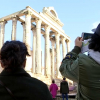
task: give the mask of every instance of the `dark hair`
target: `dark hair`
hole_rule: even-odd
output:
[[[65,78],[64,76],[63,80],[67,79]]]
[[[55,83],[55,80],[53,78],[52,83]]]
[[[4,68],[7,69],[14,69],[18,67],[21,67],[26,58],[26,55],[30,55],[29,54],[27,50],[27,48],[25,44],[25,43],[18,41],[6,41],[3,45],[0,52],[0,59],[2,63]]]
[[[88,47],[90,48],[88,49],[93,49],[95,51],[99,51],[100,53],[100,36],[98,34],[94,33],[92,36]]]

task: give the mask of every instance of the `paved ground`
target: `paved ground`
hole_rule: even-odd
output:
[[[76,100],[74,98],[70,98],[68,100]],[[57,98],[57,100],[63,100],[62,98]],[[64,100],[67,100],[65,99]]]
[[[75,100],[76,92],[71,92],[68,94],[69,98],[68,100]],[[61,94],[57,94],[57,99],[55,100],[64,100],[61,98]],[[66,99],[65,98],[65,100],[66,100]]]

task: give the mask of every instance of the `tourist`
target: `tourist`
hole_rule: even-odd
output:
[[[7,41],[7,43],[6,41],[1,49],[0,54],[0,60],[2,68],[4,68],[5,69],[1,72],[0,77],[0,100],[52,100],[52,97],[46,84],[41,81],[37,79],[32,77],[24,70],[26,62],[26,56],[29,56],[29,54],[27,50],[26,46],[23,42],[17,41]]]
[[[63,100],[64,100],[64,97],[66,97],[66,100],[68,100],[68,95],[69,91],[68,82],[67,82],[65,77],[64,77],[62,82],[60,84],[60,92],[62,95]]]
[[[88,49],[89,49],[88,51],[88,55],[79,53],[81,52],[82,43],[83,39],[81,37],[77,37],[75,41],[75,45],[74,49],[70,52],[68,52],[65,58],[64,58],[60,67],[60,71],[63,76],[68,78],[78,83],[78,91],[77,100],[100,100],[100,24],[99,24],[91,38],[89,44]]]
[[[50,90],[53,100],[55,100],[57,93],[58,87],[55,83],[55,80],[52,80],[52,84],[50,86]]]

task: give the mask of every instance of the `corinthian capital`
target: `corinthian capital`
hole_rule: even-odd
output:
[[[17,17],[19,16],[13,15],[11,17],[12,20],[19,20],[21,18]]]
[[[39,18],[35,18],[35,22],[41,22],[42,24],[42,20]]]
[[[33,13],[29,10],[28,10],[23,13],[26,15],[32,15]]]
[[[44,25],[45,30],[50,30],[50,26],[48,25]]]
[[[7,21],[5,20],[1,20],[0,23],[0,25],[3,25],[7,23]]]

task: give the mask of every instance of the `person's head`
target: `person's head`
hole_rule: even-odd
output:
[[[26,59],[27,54],[29,57],[29,53],[28,53],[26,45],[22,42],[18,41],[6,41],[3,45],[1,49],[0,54],[1,65],[4,69],[8,69],[11,70],[15,69],[19,67],[23,67],[24,68],[25,67]]]
[[[66,80],[65,76],[63,79],[64,80]]]
[[[52,83],[55,83],[55,80],[53,78]]]
[[[99,51],[100,53],[100,24],[99,24],[96,29],[95,33],[92,35],[89,45],[89,49],[91,49],[95,51]]]

